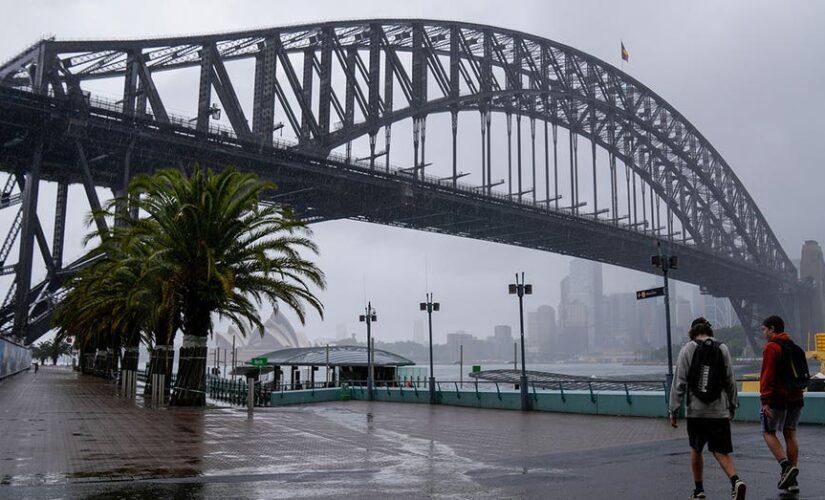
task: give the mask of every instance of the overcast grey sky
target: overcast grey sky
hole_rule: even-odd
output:
[[[382,17],[447,19],[487,24],[533,33],[580,49],[615,65],[619,65],[619,40],[623,40],[631,55],[624,69],[666,99],[702,132],[726,159],[752,195],[790,257],[796,259],[806,238],[825,242],[825,224],[822,217],[822,194],[825,183],[823,131],[825,74],[825,1],[760,2],[756,1],[473,1],[230,1],[44,1],[16,2],[0,0],[4,17],[0,34],[0,60],[5,60],[46,34],[60,39],[141,37],[237,30],[327,20]],[[350,222],[333,222],[313,226],[322,254],[318,261],[329,277],[329,289],[321,295],[326,306],[326,322],[312,316],[304,329],[310,339],[334,336],[337,323],[347,323],[348,331],[363,333],[356,320],[366,294],[381,315],[375,331],[378,338],[394,340],[412,337],[412,322],[423,315],[416,308],[425,291],[425,261],[430,288],[445,309],[436,317],[436,339],[443,339],[446,332],[463,329],[479,336],[492,335],[493,324],[517,324],[517,305],[505,290],[515,271],[525,271],[537,291],[527,304],[528,311],[544,303],[557,307],[560,281],[567,273],[569,259],[556,255],[457,238]],[[606,291],[632,291],[653,281],[650,275],[607,269]],[[66,260],[80,254],[81,214],[87,209],[79,203],[69,208],[74,217]],[[180,88],[167,105],[191,115],[191,102],[175,102],[174,96],[196,97],[196,89]],[[436,139],[428,148],[428,159],[449,153]],[[7,227],[14,214],[10,210],[0,212],[0,229]],[[47,201],[40,208],[47,215]]]

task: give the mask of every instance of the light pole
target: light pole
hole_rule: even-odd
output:
[[[368,366],[367,384],[368,392],[368,397],[370,401],[373,400],[373,375],[372,354],[371,331],[371,323],[377,321],[376,311],[371,306],[371,302],[369,302],[365,309],[365,315],[359,315],[359,322],[366,322],[367,332],[367,344]]]
[[[668,358],[668,369],[666,381],[666,390],[669,391],[673,380],[673,365],[672,352],[671,329],[670,306],[669,295],[668,270],[673,269],[678,269],[678,257],[665,255],[661,251],[661,243],[657,241],[657,247],[659,247],[659,254],[651,256],[651,262],[652,266],[662,270],[664,281],[664,297],[665,307],[666,329],[667,354]]]
[[[430,403],[433,404],[437,402],[436,400],[435,381],[433,367],[433,348],[432,325],[432,313],[440,311],[440,304],[432,301],[432,293],[427,293],[426,298],[427,302],[420,303],[420,310],[428,312],[429,330],[429,368],[430,372],[429,383]]]
[[[523,301],[523,296],[532,294],[532,284],[525,284],[524,274],[522,271],[520,283],[518,273],[516,273],[516,284],[509,284],[509,294],[514,294],[518,296],[519,302],[520,326],[521,352],[521,360],[522,364],[521,369],[520,385],[521,399],[521,409],[525,411],[529,409],[529,403],[525,359],[524,328]]]

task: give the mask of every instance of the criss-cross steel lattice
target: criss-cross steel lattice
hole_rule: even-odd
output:
[[[144,40],[78,41],[42,40],[0,67],[1,86],[31,95],[32,102],[8,89],[9,116],[22,118],[4,129],[4,143],[21,141],[0,151],[5,170],[59,182],[57,224],[62,232],[67,182],[83,182],[92,207],[99,205],[93,185],[121,190],[131,174],[152,169],[151,160],[187,167],[191,162],[216,163],[218,158],[256,168],[273,161],[278,166],[261,171],[286,188],[282,200],[294,203],[309,220],[348,217],[549,250],[645,270],[655,240],[684,257],[684,279],[731,298],[746,325],[765,310],[795,303],[800,289],[794,267],[744,186],[721,156],[690,122],[657,94],[620,70],[579,50],[537,36],[489,26],[444,21],[375,19],[314,24],[230,33]],[[190,119],[174,116],[155,82],[158,73],[198,67],[197,115]],[[448,112],[451,120],[452,158],[437,158],[452,168],[448,174],[435,179],[425,157],[428,116]],[[395,168],[390,160],[393,123],[412,119],[413,158],[411,167]],[[460,171],[457,141],[459,125],[480,128],[481,140],[480,164],[471,172]],[[493,114],[504,119],[508,148],[506,181],[493,180]],[[30,254],[36,240],[42,252],[48,249],[31,203],[23,203],[21,262]],[[105,103],[84,91],[85,83],[99,79],[120,79],[124,93],[118,103]],[[592,164],[592,188],[579,186],[579,157],[579,140],[585,141]],[[30,263],[17,270],[16,304],[31,302]],[[558,152],[566,137],[569,160],[569,185],[560,185]],[[245,110],[235,89],[240,77],[252,82],[252,108]],[[244,77],[228,72],[227,63],[244,59],[254,60],[254,71]],[[352,141],[367,136],[370,154],[363,160],[353,160]],[[62,269],[62,237],[54,239],[52,270]],[[287,126],[296,140],[292,144],[274,140],[273,131]],[[217,112],[224,112],[232,129],[222,130],[209,123]],[[527,121],[531,162],[523,152],[522,121]],[[43,155],[72,166],[60,172],[46,164]],[[147,144],[147,133],[167,143],[163,152]],[[462,177],[480,174],[480,184],[466,185]],[[338,165],[334,174],[311,169]],[[469,110],[477,115],[471,126],[464,117]],[[17,324],[27,323],[18,304]],[[543,159],[536,160],[537,135]],[[514,161],[511,141],[516,134]]]

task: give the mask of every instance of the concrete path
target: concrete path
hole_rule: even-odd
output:
[[[81,498],[341,498],[347,496],[355,498],[687,498],[692,488],[684,426],[674,431],[663,419],[604,417],[476,409],[396,403],[342,402],[260,409],[250,418],[244,410],[230,408],[182,409],[145,407],[142,402],[119,398],[114,384],[59,368],[48,367],[0,381],[0,499]],[[742,478],[749,484],[749,498],[782,498],[775,489],[778,467],[768,454],[755,424],[734,424],[735,457]],[[825,498],[825,427],[801,427],[801,498]],[[729,484],[710,456],[706,457],[706,486],[709,498],[729,498]]]

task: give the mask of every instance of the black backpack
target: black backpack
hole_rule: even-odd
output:
[[[795,389],[805,389],[809,384],[811,378],[805,351],[791,340],[775,339],[771,341],[780,345],[782,354],[779,368],[776,372],[782,376],[787,387]]]
[[[724,356],[720,348],[720,344],[709,338],[701,342],[696,340],[697,347],[694,351],[687,377],[689,393],[695,396],[704,403],[710,403],[717,400],[721,395],[726,379],[727,371]]]

